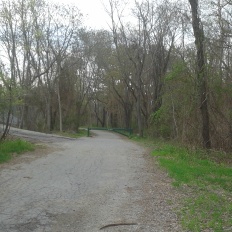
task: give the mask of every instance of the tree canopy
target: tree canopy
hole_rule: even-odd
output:
[[[68,130],[76,131],[82,126],[120,127],[131,128],[140,136],[148,136],[172,139],[188,145],[227,150],[232,149],[232,109],[231,105],[232,79],[231,63],[232,59],[232,2],[228,0],[198,1],[199,0],[177,1],[162,0],[158,1],[134,1],[129,18],[124,16],[125,5],[115,0],[109,0],[106,8],[111,23],[107,30],[94,30],[84,27],[81,12],[75,6],[52,4],[42,0],[15,0],[7,1],[3,0],[0,5],[0,114],[0,119],[5,125],[1,135],[3,139],[9,130],[10,125],[37,131]]]

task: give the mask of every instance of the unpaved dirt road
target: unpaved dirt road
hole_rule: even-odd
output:
[[[162,171],[155,168],[152,160],[145,149],[116,134],[100,131],[96,131],[94,137],[72,140],[53,136],[38,134],[37,138],[32,136],[34,140],[38,140],[43,143],[47,141],[52,149],[48,154],[39,156],[30,160],[31,153],[23,155],[20,162],[14,162],[0,166],[0,232],[6,232],[51,232],[96,232],[100,231],[107,232],[133,231],[142,232],[169,232],[181,231],[175,214],[173,210],[176,193],[170,185],[170,181]],[[29,138],[30,134],[24,136]]]

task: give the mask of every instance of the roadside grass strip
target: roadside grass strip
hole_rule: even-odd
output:
[[[165,168],[174,180],[172,185],[185,189],[188,194],[187,198],[184,200],[183,207],[180,212],[183,227],[189,231],[199,232],[204,231],[213,231],[217,232],[226,231],[232,231],[232,170],[231,166],[222,163],[218,163],[210,159],[210,154],[205,151],[195,151],[172,145],[163,144],[157,149],[152,152],[153,156],[157,157],[161,166]]]
[[[18,139],[16,140],[8,140],[0,142],[0,163],[2,163],[6,162],[11,159],[13,154],[20,154],[26,151],[30,151],[34,150],[34,145],[28,142],[23,140]]]

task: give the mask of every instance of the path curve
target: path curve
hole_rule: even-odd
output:
[[[82,232],[115,231],[160,232],[169,232],[181,231],[177,218],[169,201],[173,199],[174,191],[170,184],[170,180],[160,171],[155,170],[146,150],[125,138],[113,133],[102,131],[95,131],[93,137],[74,140],[60,139],[56,140],[53,138],[48,140],[56,150],[47,155],[40,157],[29,162],[24,162],[0,167],[0,232],[7,232]]]

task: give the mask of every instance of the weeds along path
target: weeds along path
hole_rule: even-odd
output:
[[[57,139],[48,140],[53,148],[49,154],[39,156],[29,162],[14,163],[0,167],[0,232],[27,232],[31,231],[76,232],[118,231],[157,232],[169,232],[181,231],[177,218],[173,210],[175,206],[175,201],[178,197],[165,174],[155,167],[152,159],[145,149],[130,141],[115,134],[97,130],[94,137],[75,140]],[[24,156],[30,156],[30,152]]]

